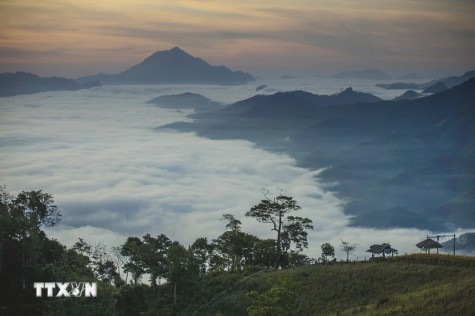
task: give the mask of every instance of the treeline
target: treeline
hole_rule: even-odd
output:
[[[48,238],[42,229],[56,224],[60,221],[61,213],[55,204],[52,195],[40,191],[22,192],[15,197],[9,196],[4,187],[0,187],[0,314],[11,315],[90,315],[189,315],[244,277],[266,268],[284,268],[309,264],[315,261],[302,252],[308,247],[307,231],[313,229],[312,220],[292,215],[301,208],[293,198],[282,193],[272,198],[267,191],[263,191],[265,197],[245,214],[268,226],[276,234],[274,239],[263,239],[243,231],[241,223],[233,214],[224,214],[222,218],[225,230],[218,238],[210,240],[206,237],[197,238],[191,245],[185,246],[163,234],[155,236],[147,234],[142,237],[128,237],[121,246],[109,249],[103,244],[90,245],[81,238],[69,249],[56,240]],[[98,282],[98,297],[61,298],[36,298],[32,282]],[[328,255],[322,251],[322,258],[326,260]]]

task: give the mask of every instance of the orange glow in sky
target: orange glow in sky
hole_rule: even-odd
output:
[[[157,50],[166,50],[176,46],[215,65],[225,65],[235,70],[242,70],[257,74],[318,74],[333,73],[347,69],[378,68],[395,73],[442,71],[461,72],[475,68],[475,2],[459,0],[448,1],[436,0],[427,1],[405,0],[318,1],[314,0],[289,1],[285,0],[262,1],[196,0],[103,0],[99,1],[81,0],[0,0],[0,72],[22,70],[44,75],[60,75],[74,77],[100,72],[119,72],[139,62]]]

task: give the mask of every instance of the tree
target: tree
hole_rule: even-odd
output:
[[[226,229],[230,229],[233,231],[240,231],[241,229],[241,221],[236,219],[235,218],[233,214],[223,214],[221,220],[229,221],[228,222],[226,225]]]
[[[321,258],[323,262],[327,262],[328,261],[328,257],[334,257],[335,253],[335,250],[333,246],[329,243],[325,243],[321,245],[322,253],[322,254]]]
[[[209,260],[210,254],[212,251],[212,246],[208,244],[207,238],[205,237],[201,237],[196,239],[192,245],[190,246],[190,250],[198,264],[199,264],[200,269],[200,273],[206,273],[207,268],[207,264]]]
[[[169,271],[168,274],[168,281],[173,287],[174,305],[176,305],[177,297],[181,295],[184,296],[187,294],[193,293],[194,284],[199,274],[199,266],[194,259],[193,254],[177,241],[175,241],[168,247],[167,254]]]
[[[342,240],[341,241],[341,249],[346,252],[347,256],[346,262],[347,261],[348,263],[349,259],[349,254],[355,250],[357,246],[356,244],[350,244],[349,242]]]
[[[253,251],[255,243],[260,240],[255,236],[242,232],[240,227],[241,221],[235,219],[232,214],[224,214],[222,220],[229,221],[225,228],[230,229],[226,231],[216,239],[214,239],[212,244],[214,252],[213,257],[213,268],[218,269],[241,270],[243,266],[253,261]]]
[[[132,277],[133,277],[134,285],[137,285],[141,277],[145,272],[145,268],[143,263],[141,259],[141,247],[143,243],[138,237],[128,237],[127,241],[121,246],[121,254],[129,260],[124,264],[123,269],[125,273],[131,273]]]
[[[269,267],[275,266],[276,250],[276,243],[275,239],[262,239],[255,243],[253,252],[254,256],[254,261],[252,262],[256,265],[271,268]]]
[[[54,205],[53,195],[40,191],[32,191],[28,192],[22,191],[13,202],[15,214],[19,214],[22,213],[23,217],[29,221],[32,228],[38,228],[41,226],[49,227],[53,226],[60,221],[61,213],[56,205]]]
[[[168,273],[167,251],[172,242],[165,234],[161,234],[154,238],[149,234],[143,235],[143,243],[140,250],[140,260],[142,261],[145,268],[145,272],[150,274],[150,279],[153,287],[155,288],[157,284],[156,283],[157,278],[166,278]]]
[[[295,243],[299,250],[307,247],[307,234],[304,229],[313,229],[312,223],[311,219],[291,216],[286,219],[286,215],[291,212],[299,210],[300,207],[295,200],[291,197],[281,194],[273,198],[268,198],[268,191],[263,190],[264,198],[259,204],[254,206],[246,214],[246,216],[253,217],[259,222],[272,224],[272,231],[275,231],[277,235],[276,244],[276,249],[275,268],[283,267],[284,256],[290,248],[291,243]]]
[[[49,227],[53,226],[60,221],[61,213],[55,204],[52,195],[41,191],[23,191],[14,198],[7,193],[5,186],[0,186],[0,283],[11,289],[10,293],[14,293],[16,288],[22,294],[18,296],[23,296],[32,281],[34,276],[38,271],[38,262],[41,260],[42,250],[47,238],[41,227]]]

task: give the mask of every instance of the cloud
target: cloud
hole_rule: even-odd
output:
[[[329,241],[337,248],[341,238],[359,244],[355,257],[364,258],[367,247],[374,243],[389,242],[402,252],[416,252],[415,243],[423,239],[429,232],[412,229],[379,230],[347,227],[348,219],[341,211],[342,202],[318,182],[318,172],[296,167],[294,159],[286,155],[267,152],[246,141],[234,140],[211,140],[198,137],[193,133],[155,132],[154,127],[185,119],[183,113],[159,108],[145,102],[157,96],[191,91],[221,102],[230,103],[255,94],[254,85],[225,87],[220,86],[147,85],[143,86],[112,85],[71,92],[50,92],[0,99],[0,184],[5,184],[10,193],[16,194],[22,190],[42,190],[52,194],[63,213],[63,220],[55,227],[48,230],[48,234],[71,246],[80,236],[90,243],[102,242],[110,246],[120,245],[129,236],[142,236],[147,233],[154,235],[164,233],[172,239],[189,246],[197,237],[217,238],[224,230],[224,223],[219,220],[224,213],[232,213],[243,222],[243,230],[263,238],[275,236],[268,226],[243,215],[263,198],[259,190],[263,187],[273,190],[283,188],[300,203],[299,216],[310,217],[314,222],[315,230],[309,233],[309,256],[320,257],[320,244]],[[309,79],[296,81],[278,80],[269,85],[277,88],[314,89],[322,87]],[[375,89],[372,83],[364,83],[369,88]],[[338,256],[343,257],[342,252],[337,249]]]
[[[0,67],[10,70],[25,64],[31,69],[38,69],[38,64],[48,64],[50,69],[40,69],[44,73],[61,74],[60,70],[74,72],[78,76],[88,74],[90,64],[103,67],[99,72],[122,69],[158,50],[168,49],[177,45],[213,64],[217,63],[248,71],[273,71],[277,68],[294,69],[303,72],[339,71],[352,65],[363,67],[391,67],[395,72],[402,68],[411,71],[431,68],[460,69],[464,71],[474,66],[472,57],[475,49],[472,39],[475,32],[472,21],[473,2],[421,1],[399,1],[384,2],[372,0],[362,1],[302,1],[290,4],[286,1],[242,1],[238,2],[224,1],[130,1],[93,3],[93,1],[52,1],[37,3],[29,1],[4,1],[0,6],[0,49],[4,55],[18,54],[5,60]],[[53,63],[60,64],[62,68],[51,69]]]
[[[41,189],[54,195],[57,203],[63,211],[63,220],[58,227],[59,235],[67,234],[66,226],[75,231],[92,227],[113,232],[121,236],[165,233],[172,238],[188,243],[200,236],[211,234],[216,238],[222,231],[221,214],[231,210],[240,216],[262,198],[259,191],[261,187],[286,186],[295,182],[296,194],[303,194],[316,184],[310,171],[295,167],[295,161],[288,156],[268,153],[245,141],[213,141],[198,137],[192,133],[154,132],[154,127],[184,119],[183,114],[146,104],[147,100],[174,89],[188,91],[187,87],[133,86],[105,86],[96,89],[73,92],[55,92],[1,99],[2,114],[1,163],[1,182],[6,184],[13,194],[21,190]],[[221,94],[221,98],[227,98],[228,92],[216,86],[210,94]]]

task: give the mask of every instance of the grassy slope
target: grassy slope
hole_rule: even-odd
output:
[[[247,315],[246,309],[253,301],[244,294],[252,290],[262,293],[276,285],[283,286],[296,294],[294,309],[294,315],[475,315],[475,266],[474,261],[461,265],[444,264],[440,265],[420,263],[421,257],[411,257],[412,262],[399,261],[366,263],[307,266],[293,269],[277,271],[263,271],[246,280],[235,285],[233,289],[216,299],[194,315]]]

